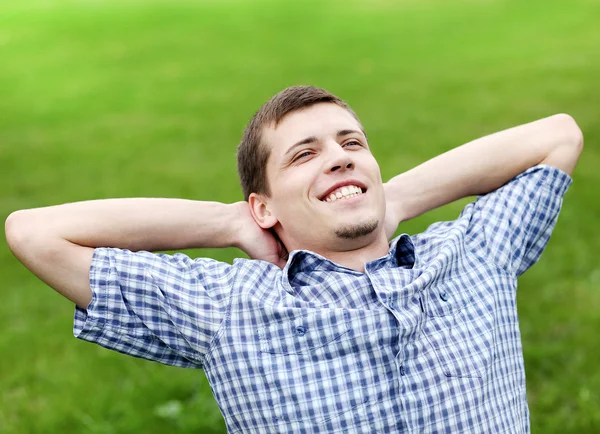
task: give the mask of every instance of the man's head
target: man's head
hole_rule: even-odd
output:
[[[342,100],[322,89],[306,86],[297,86],[285,89],[266,102],[250,121],[238,149],[238,169],[245,198],[249,203],[256,222],[265,229],[273,228],[288,250],[309,249],[317,252],[354,250],[369,244],[381,235],[385,210],[385,201],[379,167],[369,149],[364,131],[355,113]]]

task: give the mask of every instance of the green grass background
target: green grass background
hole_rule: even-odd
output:
[[[147,196],[218,200],[228,202],[242,199],[235,170],[235,149],[247,120],[266,99],[289,84],[311,84],[324,87],[346,99],[362,118],[385,179],[473,138],[562,111],[574,116],[585,133],[586,145],[552,239],[540,262],[521,278],[518,297],[533,433],[594,433],[600,431],[600,256],[600,149],[599,145],[600,3],[596,0],[549,1],[529,0],[313,1],[293,2],[228,0],[219,2],[24,0],[0,3],[0,218],[18,209],[97,198]],[[0,432],[8,434],[41,433],[224,433],[226,428],[203,374],[129,358],[72,338],[72,306],[30,274],[0,243]],[[460,201],[403,224],[399,230],[416,234],[438,219],[454,219],[468,200]],[[242,252],[232,249],[188,252],[228,261]]]

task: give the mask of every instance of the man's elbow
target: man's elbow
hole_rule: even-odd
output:
[[[568,146],[574,149],[580,153],[583,148],[584,140],[582,131],[574,118],[570,115],[562,113],[551,117],[556,134],[560,141],[559,146]]]
[[[16,211],[10,214],[5,222],[5,235],[8,246],[15,256],[22,262],[30,255],[34,252],[41,253],[46,247],[46,237],[43,231],[39,226],[40,220],[33,210],[26,209]]]
[[[22,245],[27,243],[28,233],[27,228],[25,210],[15,211],[9,215],[5,222],[5,235],[7,243],[12,252],[17,255],[18,246]]]
[[[551,122],[550,129],[552,137],[553,146],[541,163],[556,167],[571,176],[576,166],[583,148],[583,133],[572,116],[565,114],[557,114],[547,119]]]

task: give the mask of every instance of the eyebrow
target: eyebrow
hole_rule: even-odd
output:
[[[298,147],[303,145],[316,142],[318,140],[316,136],[311,136],[297,142],[288,149],[284,155],[285,157]],[[341,130],[337,132],[336,136],[341,137],[356,133],[361,134],[366,138],[366,134],[364,131],[345,129],[346,130]]]

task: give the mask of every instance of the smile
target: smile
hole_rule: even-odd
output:
[[[359,196],[364,194],[363,190],[359,187],[355,185],[346,185],[335,190],[330,193],[327,197],[322,200],[329,203],[335,201],[347,199]]]

